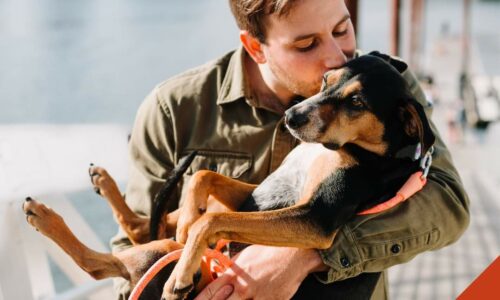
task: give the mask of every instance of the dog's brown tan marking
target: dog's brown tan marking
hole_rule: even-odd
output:
[[[180,217],[177,223],[176,240],[182,243],[186,242],[188,235],[188,229],[207,209],[210,197],[216,200],[209,211],[237,211],[240,206],[257,186],[239,181],[219,174],[211,171],[198,171],[192,177],[188,189],[186,197],[187,200],[180,210]],[[218,207],[217,202],[223,205]]]
[[[333,151],[326,152],[318,156],[314,161],[312,166],[307,174],[307,179],[303,190],[301,194],[301,197],[297,204],[298,205],[306,203],[311,199],[315,191],[317,191],[319,184],[325,181],[325,179],[332,173],[331,166],[335,165],[339,168],[348,168],[353,166],[358,163],[349,155],[343,150]]]
[[[329,143],[333,142],[339,146],[343,145],[350,142],[356,144],[373,152],[381,155],[388,149],[382,138],[384,133],[384,127],[373,113],[365,111],[354,117],[350,116],[344,111],[337,114],[333,120],[324,120],[329,126],[325,132],[319,140],[324,143]]]
[[[351,83],[350,84],[349,82],[347,86],[343,88],[342,92],[341,97],[344,98],[348,97],[350,95],[361,92],[362,86],[362,85],[360,81],[357,80]]]
[[[337,84],[340,80],[344,74],[346,70],[344,69],[337,69],[335,70],[329,71],[329,72],[325,74],[325,80],[324,84],[327,86],[333,86]]]
[[[424,141],[425,133],[424,135],[425,130],[422,122],[421,117],[416,108],[412,103],[408,103],[408,104],[404,106],[400,112],[400,114],[407,114],[409,115],[400,117],[405,120],[404,127],[405,132],[410,136],[419,137],[421,145],[425,145],[428,144]],[[423,149],[424,153],[428,149]]]

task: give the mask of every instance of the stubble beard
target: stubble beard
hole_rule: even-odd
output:
[[[320,89],[321,85],[321,80],[316,83],[308,83],[299,81],[295,79],[290,76],[289,72],[287,72],[279,66],[275,64],[271,61],[269,61],[269,67],[271,71],[283,86],[294,94],[298,96],[302,96],[303,97],[308,98],[318,93]]]

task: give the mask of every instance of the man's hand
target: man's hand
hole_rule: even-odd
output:
[[[309,273],[326,270],[327,268],[323,263],[317,251],[313,249],[303,249],[279,247],[272,247],[256,245],[252,245],[243,250],[243,251],[233,258],[234,264],[232,268],[228,270],[216,280],[207,286],[195,299],[200,300],[212,299],[216,300],[231,299],[289,299],[294,295],[301,283]]]

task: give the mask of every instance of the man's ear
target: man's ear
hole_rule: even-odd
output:
[[[266,60],[262,50],[262,44],[258,39],[251,35],[248,31],[244,30],[243,30],[241,31],[240,32],[240,40],[242,43],[247,52],[257,64],[261,64],[266,63]]]
[[[400,108],[399,115],[400,120],[403,122],[404,130],[409,136],[417,138],[422,146],[422,150],[421,155],[423,156],[434,143],[435,137],[430,127],[430,125],[423,108],[415,99],[410,99]]]

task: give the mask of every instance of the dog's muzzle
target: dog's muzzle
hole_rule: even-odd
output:
[[[287,126],[291,129],[297,129],[303,126],[309,122],[308,112],[299,112],[295,109],[291,108],[292,109],[288,109],[285,113],[285,122]]]

